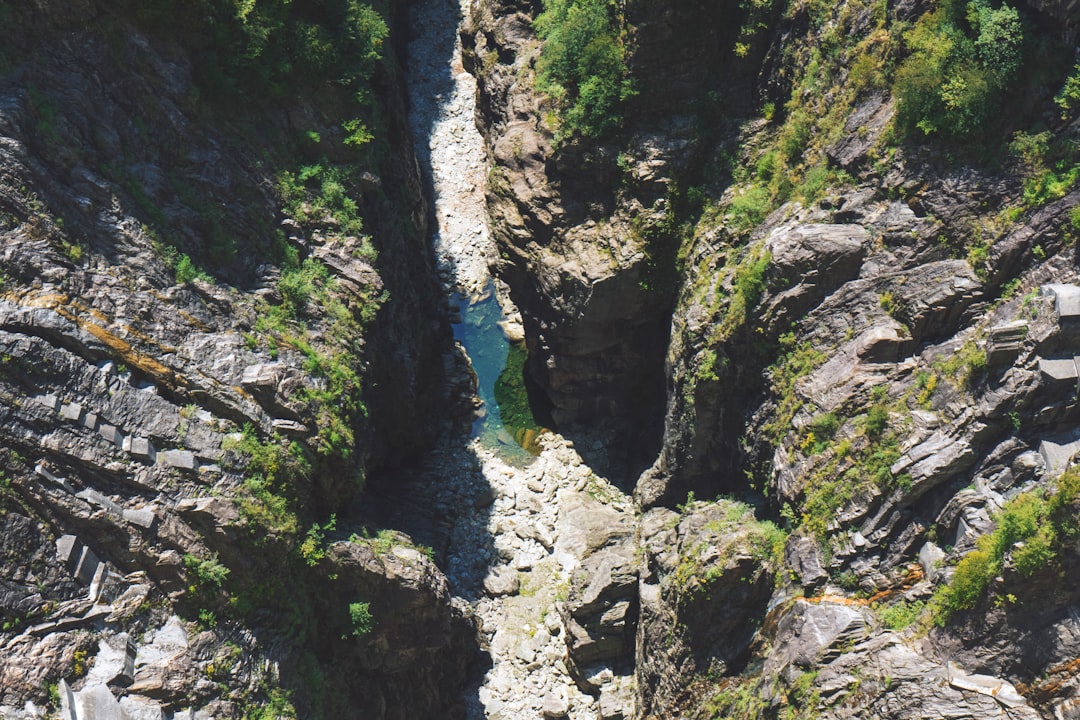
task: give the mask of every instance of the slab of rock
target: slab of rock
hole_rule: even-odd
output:
[[[506,566],[500,566],[491,570],[485,578],[483,583],[485,591],[489,596],[494,597],[517,594],[520,586],[520,581],[516,570]]]
[[[569,700],[564,692],[549,692],[544,697],[541,704],[541,712],[544,718],[551,720],[555,720],[566,717],[569,712]]]

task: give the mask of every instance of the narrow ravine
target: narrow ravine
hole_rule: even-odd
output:
[[[412,6],[413,39],[409,49],[410,121],[418,156],[434,196],[435,229],[432,243],[447,296],[461,307],[454,335],[477,373],[481,406],[470,438],[450,442],[432,452],[421,471],[423,500],[443,527],[439,557],[458,602],[468,603],[481,625],[481,642],[490,655],[490,666],[464,698],[470,719],[534,720],[541,717],[583,720],[632,716],[630,680],[605,667],[588,668],[596,679],[593,694],[582,692],[568,671],[565,621],[559,610],[585,550],[581,530],[571,526],[589,513],[580,510],[603,503],[605,511],[633,518],[631,500],[584,464],[570,441],[548,431],[539,438],[535,457],[518,447],[502,425],[492,387],[505,364],[510,337],[521,338],[515,315],[504,296],[498,298],[502,313],[492,300],[495,285],[487,267],[496,250],[488,233],[484,191],[487,169],[484,142],[474,123],[476,80],[462,68],[458,29],[469,0],[421,0]]]

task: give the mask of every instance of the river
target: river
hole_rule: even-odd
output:
[[[484,190],[488,167],[484,141],[475,125],[476,80],[462,67],[458,30],[469,1],[420,0],[412,5],[413,38],[409,47],[410,122],[418,157],[433,193],[435,223],[432,244],[447,297],[460,308],[460,321],[454,324],[455,337],[477,374],[481,407],[470,438],[435,449],[426,464],[431,506],[447,525],[439,557],[457,602],[467,604],[482,626],[481,642],[491,657],[490,668],[465,692],[469,720],[535,720],[541,717],[567,717],[573,720],[600,720],[600,697],[582,692],[568,672],[564,621],[559,611],[573,571],[580,565],[580,548],[565,546],[567,514],[560,511],[567,499],[586,492],[603,494],[618,511],[633,514],[631,500],[585,465],[570,442],[551,431],[528,443],[536,456],[521,449],[503,422],[504,412],[496,401],[500,381],[521,381],[503,372],[512,347],[503,330],[520,333],[514,310],[505,297],[497,294],[487,266],[497,253],[488,230]],[[630,680],[610,674],[607,686],[625,691]],[[519,363],[510,375],[520,375]]]

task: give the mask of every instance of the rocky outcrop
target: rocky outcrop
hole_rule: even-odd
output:
[[[737,672],[745,662],[753,634],[763,618],[772,589],[771,554],[779,532],[774,527],[754,521],[752,512],[738,503],[722,501],[714,504],[687,507],[684,515],[662,508],[651,509],[641,520],[639,531],[645,554],[639,588],[641,609],[636,642],[636,679],[639,707],[645,718],[668,712],[685,703],[695,689],[687,679],[706,674],[716,677]]]
[[[405,133],[400,71],[388,52],[375,95],[393,151],[361,157],[342,143],[339,91],[299,85],[287,105],[268,101],[243,118],[209,91],[201,58],[189,54],[187,25],[166,38],[153,12],[89,2],[67,8],[20,3],[3,10],[28,31],[5,47],[0,93],[0,521],[4,534],[0,588],[0,716],[27,718],[62,709],[66,717],[223,717],[255,712],[262,705],[319,716],[421,717],[456,713],[467,664],[444,664],[443,653],[470,658],[476,649],[475,629],[450,602],[445,577],[402,538],[366,551],[332,536],[336,513],[341,533],[366,475],[429,443],[443,402],[440,383],[449,336],[428,248],[421,181]],[[362,178],[338,190],[364,219],[364,235],[332,213],[285,203],[277,184],[286,174],[318,160],[297,144],[301,133],[322,137],[323,163],[367,162]],[[348,622],[351,604],[371,609],[375,631],[357,641]],[[313,619],[324,603],[327,624]],[[395,26],[387,47],[406,31]]]
[[[677,240],[671,230],[678,220],[676,184],[695,170],[701,146],[689,114],[714,81],[714,63],[701,61],[701,54],[731,52],[720,38],[724,29],[702,19],[712,10],[691,2],[675,8],[635,5],[626,22],[634,34],[632,65],[644,85],[663,77],[628,106],[625,133],[630,143],[571,141],[556,149],[542,115],[550,109],[534,88],[534,63],[538,49],[531,26],[536,6],[481,1],[474,6],[473,25],[465,32],[467,66],[478,76],[480,91],[479,118],[493,161],[487,191],[492,230],[502,256],[496,268],[522,313],[529,356],[528,371],[551,403],[551,417],[558,428],[574,433],[600,422],[616,429],[606,443],[611,454],[630,459],[620,476],[646,465],[658,438],[656,420],[664,400],[663,357],[675,288],[673,272]],[[683,52],[671,53],[673,37],[679,37]],[[670,108],[685,108],[685,113],[671,116]]]

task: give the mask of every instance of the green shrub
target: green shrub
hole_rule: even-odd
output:
[[[745,322],[748,312],[756,306],[766,288],[765,272],[771,261],[771,253],[759,247],[750,251],[734,268],[733,291],[729,300],[728,308],[720,328],[723,336],[727,337]]]
[[[230,569],[219,562],[216,554],[206,559],[199,558],[189,553],[183,557],[185,568],[192,573],[196,582],[201,586],[214,589],[220,589],[230,573]]]
[[[982,549],[972,551],[959,562],[952,579],[941,595],[942,608],[948,616],[959,611],[973,608],[980,599],[994,577],[994,566],[990,554]]]
[[[944,360],[935,363],[934,368],[946,376],[951,378],[958,387],[970,389],[987,368],[987,358],[986,351],[979,348],[973,340],[969,340],[954,353]]]
[[[734,196],[728,209],[731,216],[728,225],[736,230],[746,231],[753,228],[761,223],[772,209],[772,201],[771,194],[768,188],[760,185],[752,185]]]
[[[891,630],[899,632],[908,628],[921,616],[926,606],[924,601],[909,601],[901,600],[893,604],[876,610],[883,624]]]
[[[910,54],[898,68],[892,90],[897,99],[897,123],[901,130],[910,131],[917,129],[928,135],[936,133],[951,139],[965,139],[982,132],[991,120],[1007,85],[1017,73],[1022,61],[1023,29],[1016,10],[1005,3],[994,9],[984,0],[975,0],[968,4],[966,17],[961,16],[962,7],[956,0],[952,0],[920,18],[903,37]]]
[[[189,283],[196,279],[207,281],[213,281],[207,274],[195,266],[190,257],[186,254],[180,254],[175,269],[175,279],[178,284],[184,284]]]
[[[558,139],[574,133],[597,137],[604,135],[619,127],[622,121],[622,104],[634,93],[626,62],[626,51],[620,36],[614,5],[605,0],[544,0],[544,10],[536,17],[535,27],[544,44],[537,68],[537,80],[539,89],[553,99],[562,116],[562,126],[557,134]]]
[[[351,635],[354,637],[363,637],[370,633],[373,627],[373,619],[368,602],[355,602],[349,604],[348,609],[351,627]]]
[[[977,547],[960,561],[950,584],[936,590],[933,602],[935,623],[943,626],[954,613],[974,608],[982,598],[994,577],[1000,573],[1006,557],[1010,556],[1018,572],[1026,578],[1037,572],[1055,568],[1058,563],[1058,550],[1064,543],[1080,534],[1080,519],[1074,506],[1080,494],[1080,468],[1069,468],[1058,480],[1056,490],[1048,495],[1038,491],[1021,494],[1008,502],[995,517],[995,530],[979,539]]]
[[[888,427],[889,417],[889,408],[886,404],[878,403],[871,406],[866,415],[863,422],[863,427],[867,435],[871,438],[875,439],[880,438]]]
[[[1061,108],[1063,120],[1075,113],[1076,109],[1080,107],[1080,62],[1074,66],[1072,71],[1065,81],[1061,89],[1055,97],[1055,103]]]

